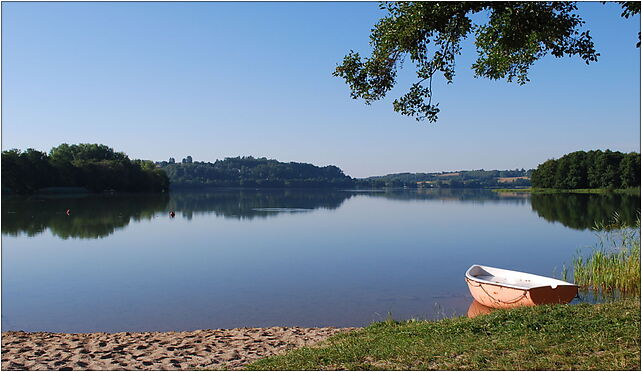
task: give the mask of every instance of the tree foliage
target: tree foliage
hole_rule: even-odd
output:
[[[548,160],[538,166],[532,175],[532,183],[534,187],[543,188],[568,189],[601,188],[606,188],[610,189],[640,187],[640,154],[635,152],[629,153],[595,150],[597,151],[579,151],[564,155],[559,159]]]
[[[116,152],[111,148],[105,145],[95,144],[83,144],[73,145],[63,144],[52,149],[48,154],[30,148],[25,151],[14,149],[2,152],[2,187],[17,193],[32,193],[45,188],[60,187],[81,187],[96,192],[105,190],[124,191],[149,191],[156,192],[169,189],[168,179],[165,173],[157,167],[153,162],[144,160],[130,160],[123,152]]]
[[[528,74],[530,67],[538,60],[549,54],[555,57],[576,56],[588,64],[597,60],[598,55],[588,30],[582,30],[584,21],[576,12],[576,2],[385,2],[379,6],[388,12],[374,27],[370,36],[371,54],[364,58],[357,52],[350,51],[335,70],[333,75],[343,78],[350,88],[352,99],[362,98],[367,105],[384,97],[395,86],[398,70],[407,59],[415,65],[417,78],[405,94],[393,102],[393,109],[402,114],[435,123],[439,111],[438,104],[433,102],[432,79],[439,72],[448,83],[452,83],[455,75],[455,58],[460,54],[462,41],[473,34],[478,57],[472,66],[475,76],[524,84],[529,81]],[[622,16],[627,18],[640,12],[640,2],[620,2],[624,10]],[[473,23],[473,17],[478,14],[484,19],[484,23]]]
[[[351,177],[347,176],[337,166],[318,167],[312,164],[291,162],[286,163],[271,159],[257,158],[250,156],[227,158],[223,160],[217,160],[213,163],[194,161],[189,156],[183,160],[190,160],[179,163],[159,162],[160,167],[166,171],[173,187],[179,188],[184,187],[201,187],[205,186],[216,187],[342,187],[352,185],[353,181]]]
[[[363,187],[392,187],[421,188],[482,188],[503,187],[530,186],[530,176],[533,170],[518,169],[512,170],[487,170],[481,169],[477,170],[433,173],[402,173],[390,174],[383,176],[376,176],[357,180],[355,185]]]

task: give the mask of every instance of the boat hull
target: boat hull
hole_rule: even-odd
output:
[[[547,286],[524,289],[513,288],[499,284],[484,283],[473,279],[466,278],[467,283],[471,294],[476,301],[485,306],[493,308],[513,308],[523,306],[533,306],[545,304],[564,304],[568,303],[577,295],[578,287],[574,285],[561,285],[554,288]]]

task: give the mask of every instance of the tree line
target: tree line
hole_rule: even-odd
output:
[[[124,192],[159,192],[168,190],[169,180],[166,174],[151,161],[143,160],[131,160],[123,152],[116,152],[110,147],[100,144],[61,144],[47,153],[30,148],[24,151],[13,149],[2,152],[1,160],[2,164],[2,190],[20,194],[26,194],[42,191],[53,191],[59,188],[77,188],[93,192],[99,192],[109,190]]]
[[[395,187],[418,188],[484,188],[503,187],[530,186],[530,176],[533,170],[526,170],[522,168],[513,170],[486,170],[482,169],[478,170],[431,173],[402,173],[390,174],[383,176],[375,176],[363,179],[356,180],[356,186],[365,187]]]
[[[353,179],[343,173],[341,169],[332,165],[321,167],[306,163],[289,162],[287,163],[265,158],[255,158],[251,156],[235,157],[229,157],[222,160],[217,160],[213,163],[209,162],[193,161],[192,157],[188,156],[178,163],[172,158],[167,161],[157,163],[167,174],[173,188],[216,187],[344,187],[353,185]]]
[[[627,153],[616,151],[609,151],[594,150],[589,152],[579,151],[567,154],[558,159],[550,159],[539,165],[532,175],[532,186],[539,188],[570,189],[599,188],[612,189],[640,187],[640,154],[635,152]]]
[[[358,179],[345,175],[341,169],[332,165],[319,167],[312,164],[292,162],[286,163],[271,159],[248,156],[228,158],[211,162],[194,161],[189,155],[178,164],[174,158],[156,163],[144,160],[130,160],[123,152],[116,152],[106,145],[92,144],[73,145],[63,144],[50,150],[49,154],[29,148],[25,151],[14,149],[2,152],[2,190],[24,194],[61,188],[75,187],[94,192],[109,190],[124,192],[156,192],[169,190],[170,183],[173,188],[217,187],[303,188],[310,187],[372,187],[445,188],[484,188],[514,186],[530,186],[541,188],[571,189],[584,188],[627,188],[640,186],[640,154],[597,150],[588,152],[578,151],[540,164],[536,170],[479,170],[435,173],[402,173]]]

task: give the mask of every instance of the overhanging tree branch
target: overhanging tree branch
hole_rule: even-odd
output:
[[[373,48],[371,56],[363,58],[353,51],[344,57],[343,63],[335,68],[333,75],[344,79],[350,88],[352,99],[363,99],[366,104],[382,99],[396,84],[397,70],[407,56],[415,66],[418,81],[402,96],[393,101],[393,110],[422,121],[436,122],[439,111],[438,104],[433,105],[432,79],[437,72],[441,73],[448,83],[452,83],[455,75],[455,57],[460,54],[462,40],[473,34],[478,57],[472,66],[475,76],[524,84],[528,82],[528,71],[536,61],[549,54],[559,58],[566,56],[578,56],[587,64],[597,61],[599,54],[595,49],[589,31],[583,31],[584,20],[574,12],[578,9],[575,2],[387,2],[379,5],[389,13],[374,26],[370,38],[370,43]],[[623,9],[622,17],[628,18],[640,12],[640,2],[619,2]],[[471,16],[481,12],[488,16],[484,24],[473,24]]]

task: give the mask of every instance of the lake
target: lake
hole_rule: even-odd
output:
[[[170,331],[243,327],[293,326],[361,326],[384,319],[432,319],[465,314],[472,300],[463,277],[466,269],[474,263],[558,277],[565,263],[568,267],[575,255],[598,242],[591,228],[596,220],[606,220],[616,211],[625,221],[634,222],[640,203],[640,196],[572,194],[534,195],[514,193],[498,194],[487,190],[441,189],[435,190],[393,190],[373,192],[332,190],[223,190],[203,192],[176,192],[158,195],[92,195],[73,197],[4,197],[2,203],[2,330],[69,332]]]

